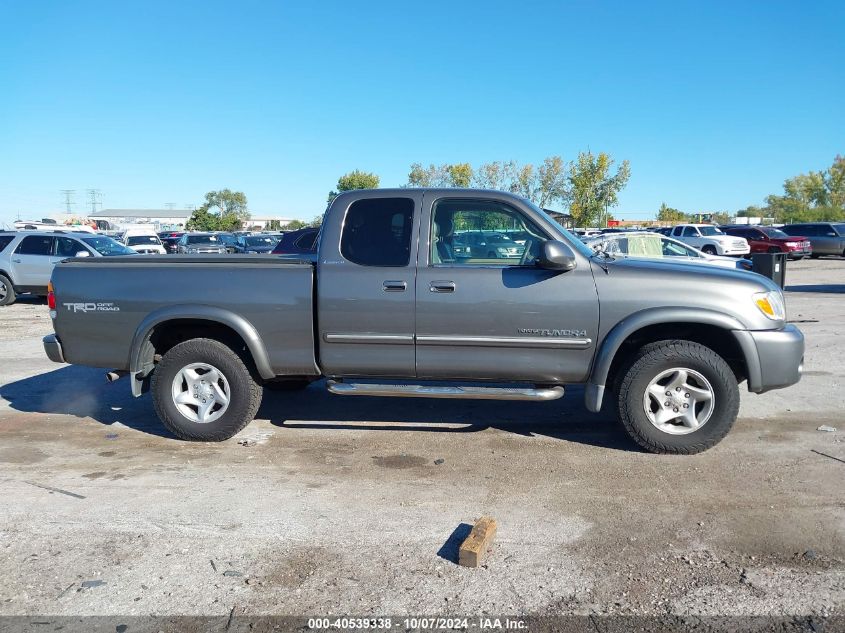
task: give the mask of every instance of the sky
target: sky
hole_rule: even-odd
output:
[[[410,164],[507,160],[537,163],[554,154],[570,160],[587,149],[630,161],[632,175],[613,214],[630,218],[651,218],[662,202],[687,211],[741,209],[781,190],[784,178],[827,167],[845,146],[845,2],[741,1],[602,2],[581,0],[542,2],[431,2],[133,1],[0,0],[0,222],[44,217],[64,210],[62,189],[76,190],[76,213],[85,213],[85,190],[100,189],[104,209],[200,205],[206,191],[229,188],[246,192],[251,212],[309,219],[324,211],[327,194],[341,175],[356,168],[378,173],[383,187],[404,185]]]

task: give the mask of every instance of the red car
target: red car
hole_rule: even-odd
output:
[[[801,259],[812,254],[812,247],[808,237],[789,235],[777,228],[766,226],[729,226],[720,228],[729,235],[745,238],[749,245],[752,253],[787,253],[790,259]]]

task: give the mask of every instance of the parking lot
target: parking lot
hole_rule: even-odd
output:
[[[320,382],[299,393],[266,392],[257,420],[233,440],[220,444],[191,444],[171,438],[158,423],[149,395],[133,400],[126,380],[107,385],[102,370],[53,364],[44,356],[40,337],[52,331],[45,303],[27,298],[0,310],[0,526],[0,557],[4,562],[0,615],[263,614],[585,614],[590,613],[732,615],[845,614],[845,400],[842,334],[845,330],[845,259],[791,261],[787,274],[787,314],[806,334],[805,378],[793,388],[762,395],[743,393],[740,416],[730,435],[714,449],[694,457],[644,454],[621,432],[610,409],[597,416],[585,412],[581,389],[573,388],[562,401],[543,403],[345,398],[327,394]],[[499,529],[488,564],[475,570],[453,563],[456,538],[483,513],[497,518]]]

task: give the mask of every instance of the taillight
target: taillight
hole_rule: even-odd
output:
[[[50,310],[56,310],[56,302],[52,282],[48,282],[48,294],[47,296],[48,306]]]

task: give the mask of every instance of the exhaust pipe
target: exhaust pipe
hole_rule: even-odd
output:
[[[106,373],[106,378],[109,383],[114,382],[125,376],[129,373],[127,370],[114,370]]]

